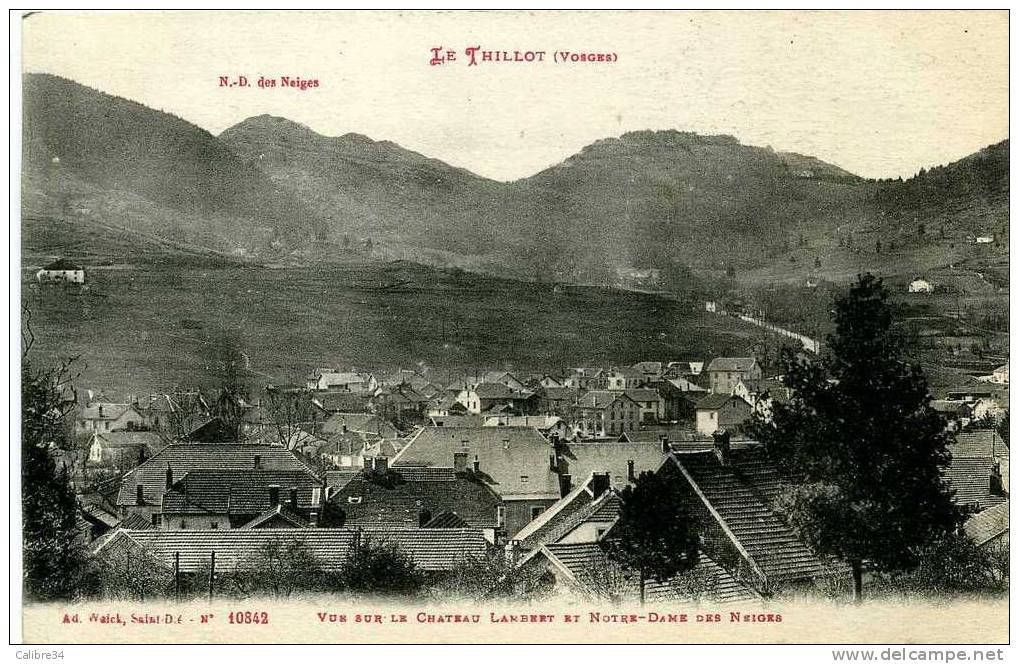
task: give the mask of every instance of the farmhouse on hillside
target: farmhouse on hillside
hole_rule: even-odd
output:
[[[36,274],[37,281],[41,283],[72,283],[83,284],[85,281],[85,272],[83,268],[66,259],[58,259],[39,270]]]

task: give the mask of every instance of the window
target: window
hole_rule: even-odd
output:
[[[187,523],[185,520],[181,520],[180,525],[180,530],[187,529]]]
[[[497,524],[500,528],[505,526],[505,506],[500,505],[496,507],[497,519]]]
[[[156,526],[158,525],[159,521],[159,515],[155,513],[150,514],[151,525]]]
[[[313,505],[318,505],[321,501],[321,487],[314,487],[312,490],[312,497],[311,501]]]
[[[213,521],[211,522],[210,523],[210,528],[213,529],[218,529],[219,524],[218,521]]]
[[[597,529],[596,530],[596,539],[600,540],[604,536],[606,532],[606,528],[599,528]]]
[[[531,516],[531,520],[536,519],[544,510],[544,508],[539,506],[532,506],[530,510]]]
[[[529,481],[529,476],[525,475],[521,475],[520,478],[521,483],[528,483]]]

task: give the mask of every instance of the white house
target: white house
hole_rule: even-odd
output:
[[[36,279],[41,283],[76,283],[81,284],[85,282],[85,272],[83,268],[65,259],[59,259],[45,266],[36,273]]]
[[[934,292],[934,285],[923,279],[916,279],[910,283],[908,287],[908,292],[913,293],[925,293],[929,294]]]

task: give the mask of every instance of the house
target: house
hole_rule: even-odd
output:
[[[497,383],[502,384],[514,391],[526,390],[526,386],[515,376],[511,373],[506,371],[489,371],[484,373],[475,384],[492,383]]]
[[[323,508],[325,482],[305,470],[201,469],[190,470],[177,477],[171,464],[166,471],[165,490],[160,500],[160,517],[155,525],[164,530],[209,529],[223,529],[261,526],[272,512],[295,523],[316,527]]]
[[[307,389],[317,391],[335,391],[359,394],[370,394],[379,387],[378,383],[373,374],[361,372],[343,372],[325,369],[316,369],[308,378],[306,384]]]
[[[381,437],[394,438],[399,435],[399,431],[391,424],[375,414],[360,412],[336,412],[331,414],[315,428],[315,433],[327,439],[334,434],[350,432]]]
[[[618,391],[646,386],[651,381],[641,370],[635,367],[621,367],[611,369],[604,374],[606,389]]]
[[[552,386],[543,388],[538,391],[538,411],[542,413],[563,416],[568,415],[572,407],[576,404],[583,391],[577,388],[561,387],[556,387]]]
[[[344,431],[327,435],[326,440],[318,440],[317,444],[303,446],[299,448],[306,457],[318,460],[327,469],[360,468],[369,445],[369,437],[361,433],[350,431]],[[373,435],[371,439],[377,439]]]
[[[755,442],[731,443],[728,434],[715,436],[710,450],[674,452],[660,470],[669,480],[679,482],[693,508],[692,516],[698,524],[704,553],[740,583],[766,596],[782,588],[811,587],[821,578],[833,574],[849,576],[848,565],[819,559],[798,536],[783,518],[777,507],[781,497],[783,484],[778,469],[770,460],[764,448]]]
[[[457,469],[451,467],[388,467],[386,458],[378,457],[371,466],[333,493],[330,499],[331,513],[338,522],[325,524],[338,527],[368,525],[379,525],[409,527],[438,527],[433,518],[443,515],[448,520],[454,515],[461,526],[480,530],[488,542],[494,544],[501,536],[505,518],[504,502],[488,483],[475,476],[470,466]]]
[[[709,388],[712,393],[719,394],[731,394],[737,383],[742,379],[759,379],[763,376],[761,368],[755,357],[740,357],[728,358],[714,358],[709,364],[706,370],[709,377]]]
[[[708,394],[707,390],[694,385],[684,378],[659,381],[653,385],[662,399],[663,409],[663,415],[662,420],[670,422],[678,422],[693,421],[695,416],[695,407],[700,398]],[[696,389],[682,389],[691,387],[696,387]]]
[[[553,415],[500,415],[485,416],[483,426],[495,426],[534,427],[546,438],[554,435],[563,440],[572,437],[572,431],[567,424],[561,417]]]
[[[94,432],[89,440],[87,462],[88,466],[127,469],[132,468],[157,453],[166,443],[157,433],[145,431],[111,431],[109,432]]]
[[[384,417],[389,417],[397,419],[403,419],[408,418],[414,420],[423,417],[431,399],[419,393],[406,382],[398,385],[382,387],[375,391],[371,401],[373,409]]]
[[[752,416],[752,408],[744,399],[727,394],[712,394],[704,397],[696,404],[696,431],[700,434],[709,436],[720,430],[735,430]]]
[[[562,382],[564,387],[583,390],[598,389],[604,389],[607,384],[604,370],[599,367],[580,367],[570,369],[568,374]]]
[[[935,286],[928,281],[923,279],[917,278],[909,283],[908,288],[908,293],[919,293],[930,294],[934,292]]]
[[[990,387],[972,385],[968,386],[962,386],[946,390],[946,399],[951,400],[963,401],[971,403],[983,399],[991,399],[994,395],[994,390]]]
[[[75,423],[76,431],[80,433],[105,432],[124,430],[144,430],[146,426],[146,419],[132,403],[107,403],[99,402],[86,405],[79,413]]]
[[[665,407],[664,400],[657,390],[653,388],[628,388],[622,392],[640,406],[640,421],[644,423],[655,423],[665,419]]]
[[[1006,363],[996,368],[992,373],[991,383],[1003,384],[1007,385],[1009,382],[1009,364],[1007,361]]]
[[[699,361],[674,361],[667,364],[666,371],[667,377],[696,376],[701,374],[704,368],[704,363]]]
[[[35,273],[36,278],[39,283],[59,283],[82,284],[85,282],[85,272],[82,267],[66,259],[60,259],[48,264]]]
[[[557,447],[556,467],[563,485],[581,484],[594,474],[604,475],[612,488],[621,490],[629,484],[633,483],[642,472],[654,472],[660,467],[667,455],[666,446],[658,436],[652,439],[633,442],[620,440],[588,442],[576,441],[562,444]],[[561,479],[569,475],[569,480]]]
[[[973,420],[973,409],[971,404],[963,401],[939,400],[932,400],[930,404],[932,409],[941,414],[946,420],[950,428],[954,431],[956,431],[968,425]]]
[[[555,469],[555,456],[552,444],[533,427],[489,427],[457,428],[423,427],[391,461],[392,469],[401,473],[405,467],[452,467],[457,470],[471,471],[477,477],[485,481],[504,503],[506,536],[510,538],[523,527],[561,497],[560,481]]]
[[[492,410],[500,406],[504,406],[519,415],[536,411],[538,399],[535,393],[521,389],[515,389],[499,382],[484,382],[460,392],[456,399],[472,414],[478,414]]]
[[[636,430],[639,426],[641,411],[640,405],[625,393],[602,390],[593,390],[583,394],[570,409],[570,419],[574,432],[581,437],[592,438],[603,438],[618,435],[623,432]]]
[[[349,412],[368,412],[371,398],[371,394],[366,392],[355,393],[349,392],[319,392],[312,395],[312,403],[324,413]]]
[[[594,473],[580,482],[572,490],[517,533],[508,548],[511,559],[516,559],[524,553],[532,551],[546,544],[563,542],[570,543],[592,543],[600,541],[618,518],[620,505],[619,495],[611,489],[608,474]]]
[[[564,387],[562,379],[548,374],[543,374],[538,381],[538,386],[542,388],[559,388]]]
[[[662,379],[665,371],[665,366],[662,362],[656,361],[642,361],[633,365],[633,369],[640,373],[648,384]]]
[[[970,517],[964,524],[964,530],[979,548],[987,548],[998,547],[1006,551],[1009,544],[1009,502],[1007,500],[991,508],[986,509]]]
[[[398,528],[380,526],[370,527],[296,529],[292,528],[251,528],[223,530],[136,530],[118,529],[109,536],[97,542],[91,553],[106,565],[119,565],[131,560],[145,560],[170,574],[177,564],[181,573],[187,575],[207,574],[214,553],[217,573],[230,574],[261,566],[259,559],[266,547],[280,543],[301,542],[323,572],[337,572],[342,570],[353,548],[369,543],[390,543],[409,556],[417,568],[429,574],[448,572],[472,558],[484,559],[488,551],[488,544],[479,530],[467,528],[449,529]]]
[[[780,379],[740,379],[734,388],[732,394],[742,399],[751,405],[753,411],[758,413],[764,417],[766,421],[770,421],[772,414],[772,407],[775,402],[783,403],[788,401],[791,397],[791,390],[787,388]]]
[[[201,470],[230,471],[270,470],[277,471],[299,471],[317,479],[317,473],[295,453],[281,446],[243,443],[207,443],[181,442],[168,445],[122,477],[116,499],[116,506],[122,519],[131,514],[139,514],[154,525],[159,523],[163,497],[175,478],[180,478],[191,472]]]
[[[555,592],[584,597],[589,601],[605,599],[634,602],[640,593],[638,576],[610,559],[599,542],[587,543],[557,543],[544,545],[535,550],[520,562],[520,566],[536,575],[543,573],[551,576],[550,584]],[[715,604],[725,604],[752,600],[760,596],[754,589],[739,581],[702,552],[697,565],[693,569],[666,582],[659,582],[652,579],[644,582],[647,603],[706,601]]]

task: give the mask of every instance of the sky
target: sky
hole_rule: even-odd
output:
[[[556,164],[596,140],[636,130],[663,129],[733,135],[743,143],[816,156],[865,177],[908,177],[920,168],[950,162],[1008,137],[1008,12],[576,12],[387,12],[64,12],[35,14],[22,21],[23,71],[53,73],[179,116],[215,134],[247,118],[262,114],[284,116],[329,137],[352,132],[395,143],[495,180],[515,180]],[[467,47],[534,54],[533,62],[483,62],[469,66]],[[277,80],[285,76],[319,81],[317,88],[257,87],[259,76]],[[612,62],[555,62],[554,53],[614,53]],[[454,50],[456,60],[430,65],[435,47]],[[220,86],[220,77],[246,76],[250,86]]]

